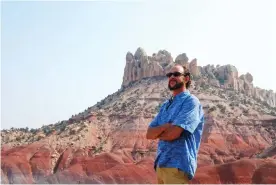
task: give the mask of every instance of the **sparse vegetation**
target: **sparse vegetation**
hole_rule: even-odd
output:
[[[210,113],[218,109],[217,108],[216,106],[211,106],[213,107],[209,108],[208,113]]]
[[[222,113],[224,114],[226,111],[226,106],[222,104],[219,104],[217,105],[221,112]]]
[[[47,126],[43,128],[43,131],[46,136],[47,136],[53,131],[50,129],[51,128]]]
[[[29,131],[33,134],[37,134],[35,133],[39,130],[37,129],[32,129]]]
[[[49,136],[55,133],[60,138],[65,139],[69,139],[69,134],[72,140],[80,140],[76,138],[89,131],[88,127],[83,120],[88,114],[93,113],[94,115],[93,120],[86,120],[87,123],[99,125],[104,124],[113,127],[119,127],[121,124],[113,124],[109,120],[109,115],[118,115],[123,116],[122,119],[126,117],[134,119],[138,116],[142,115],[146,118],[151,118],[153,119],[160,108],[164,99],[170,95],[169,91],[163,88],[166,84],[160,81],[155,81],[149,78],[150,79],[144,79],[143,83],[141,82],[133,82],[133,86],[137,89],[133,90],[129,87],[125,87],[112,95],[107,97],[103,100],[98,102],[97,104],[86,109],[81,113],[72,116],[73,119],[60,121],[55,124],[51,124],[38,129],[20,128],[21,129],[12,128],[9,130],[4,130],[1,134],[3,143],[14,142],[21,143],[28,142],[32,142]],[[216,88],[207,83],[196,86],[197,90],[193,90],[197,95],[202,94],[212,97],[218,96],[226,101],[225,103],[218,98],[207,100],[204,104],[204,110],[212,116],[225,119],[231,119],[237,111],[245,116],[249,114],[249,110],[257,110],[257,112],[261,112],[276,116],[276,108],[270,108],[267,103],[263,103],[261,100],[257,101],[238,92]],[[5,135],[11,134],[7,132],[23,132],[22,136],[19,134],[14,137],[7,137],[3,139]],[[102,148],[97,144],[96,152],[101,152],[103,147]],[[152,89],[152,83],[156,83],[155,89]],[[80,126],[80,129],[74,130],[73,128]],[[100,129],[105,129],[102,125]]]
[[[248,115],[249,114],[249,110],[248,109],[244,109],[243,112],[244,115]]]
[[[125,110],[127,106],[126,103],[123,103],[121,107],[122,111],[124,111]]]

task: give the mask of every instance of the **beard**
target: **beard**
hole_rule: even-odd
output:
[[[168,88],[171,90],[175,90],[180,88],[183,87],[184,83],[185,82],[178,82],[180,83],[175,82],[177,83],[173,86],[170,86],[170,82],[169,81]]]

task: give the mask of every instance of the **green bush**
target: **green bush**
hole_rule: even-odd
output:
[[[224,113],[226,112],[226,106],[221,104],[219,104],[217,105],[221,112]]]
[[[215,111],[217,108],[216,106],[211,106],[213,107],[209,108],[208,113]]]
[[[44,129],[43,127],[43,131],[46,136],[49,135],[52,131],[49,127],[45,127]]]

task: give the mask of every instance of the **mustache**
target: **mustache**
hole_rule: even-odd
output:
[[[177,83],[177,80],[176,79],[172,79],[168,81],[170,82],[169,83],[173,81]]]

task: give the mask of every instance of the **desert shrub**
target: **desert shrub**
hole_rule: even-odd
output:
[[[224,85],[225,81],[223,78],[218,78],[219,83],[222,85]]]
[[[16,141],[20,141],[21,139],[20,135],[19,137],[18,135],[16,138]]]
[[[243,114],[247,115],[249,112],[249,110],[248,109],[244,109],[243,112]]]
[[[209,108],[208,113],[215,111],[217,108],[216,106],[211,106],[213,107]]]
[[[218,104],[217,106],[223,114],[224,113],[226,112],[226,106],[222,104]]]
[[[99,147],[94,150],[94,154],[101,152],[103,148],[101,145],[100,147]]]
[[[50,134],[52,131],[49,127],[45,127],[44,126],[43,131],[46,136]]]
[[[239,103],[238,102],[234,102],[234,101],[230,103],[229,106],[234,107],[235,106],[239,106]]]
[[[253,102],[251,100],[247,100],[246,103],[250,105],[253,105]]]
[[[59,128],[60,132],[66,131],[65,130],[66,128],[66,124],[62,124],[64,125],[61,125],[60,130]]]
[[[75,135],[77,133],[76,130],[70,130],[69,134],[71,135]]]
[[[226,107],[225,106],[223,107],[219,110],[223,113],[227,112],[226,111]]]
[[[24,132],[29,132],[29,128],[27,127],[23,128],[20,130]]]
[[[32,129],[34,128],[30,129],[30,131],[33,135],[34,134],[37,132],[37,129]]]
[[[121,109],[125,109],[126,107],[126,103],[123,103],[121,107]]]

